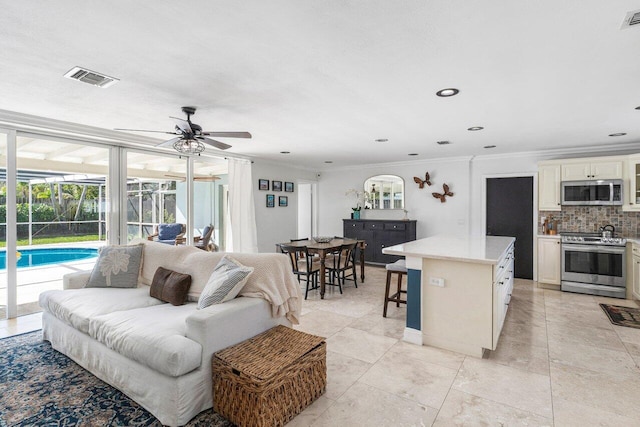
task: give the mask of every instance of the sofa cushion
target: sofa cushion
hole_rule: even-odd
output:
[[[223,257],[215,268],[206,286],[202,292],[198,301],[198,309],[202,309],[214,304],[222,303],[231,299],[235,298],[248,279],[249,275],[254,271],[253,267],[247,267],[227,255]]]
[[[107,246],[100,248],[99,256],[91,274],[88,282],[85,287],[90,288],[100,287],[125,288],[133,288],[137,286],[142,259],[143,245],[120,246]]]
[[[40,306],[60,320],[84,333],[88,333],[90,319],[103,314],[163,304],[159,300],[151,297],[147,285],[140,288],[124,289],[112,288],[108,289],[100,288],[90,288],[46,291],[41,293],[39,299]]]
[[[158,267],[154,276],[150,289],[150,296],[158,299],[164,302],[168,302],[175,306],[184,304],[191,282],[191,276],[187,274],[183,274],[172,270],[161,267]]]
[[[161,267],[187,274],[192,275],[192,288],[194,284],[194,276],[193,271],[207,266],[194,265],[186,260],[190,255],[196,253],[203,253],[203,251],[192,246],[183,245],[175,246],[165,245],[157,242],[148,241],[144,242],[143,259],[143,263],[139,279],[139,283],[146,285],[151,285],[154,276],[158,267]],[[215,267],[215,263],[209,268]]]
[[[185,374],[199,367],[202,361],[202,348],[200,344],[185,337],[186,331],[186,318],[196,311],[196,304],[191,303],[180,306],[174,306],[167,304],[101,315],[90,320],[89,335],[109,348],[126,357],[134,360],[164,374],[175,377]]]

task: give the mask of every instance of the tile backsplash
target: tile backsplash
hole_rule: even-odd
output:
[[[621,206],[564,206],[560,212],[556,211],[538,211],[539,218],[552,216],[557,222],[559,232],[598,232],[599,227],[609,224],[612,224],[615,228],[617,236],[628,238],[637,238],[640,234],[640,212],[623,212]],[[542,233],[542,225],[538,224],[538,231]]]

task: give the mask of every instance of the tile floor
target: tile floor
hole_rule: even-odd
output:
[[[343,295],[333,292],[322,301],[315,293],[303,304],[303,316],[297,329],[327,337],[328,384],[326,394],[291,422],[292,426],[333,426],[337,425],[370,426],[411,426],[415,425],[456,426],[494,425],[499,426],[640,426],[640,329],[613,326],[599,306],[599,302],[636,306],[635,302],[539,289],[533,281],[517,280],[508,314],[498,348],[481,359],[433,348],[411,345],[402,341],[406,310],[390,304],[388,319],[381,317],[385,273],[383,269],[367,268],[365,284],[356,289],[349,284]]]
[[[297,329],[327,337],[328,384],[326,393],[288,425],[295,426],[411,426],[415,425],[454,426],[492,425],[509,426],[640,426],[640,330],[611,325],[599,306],[599,302],[636,306],[634,302],[567,293],[536,288],[534,281],[516,280],[512,301],[497,350],[480,359],[438,349],[408,344],[402,341],[406,310],[390,304],[388,318],[382,318],[382,300],[384,288],[384,269],[367,267],[365,283],[357,289],[348,284],[343,295],[329,289],[324,301],[314,291],[304,303],[301,322]],[[37,314],[0,322],[0,338],[40,328],[41,315]]]

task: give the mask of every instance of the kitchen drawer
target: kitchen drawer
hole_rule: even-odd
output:
[[[343,226],[347,229],[352,230],[363,230],[364,228],[364,223],[357,221],[345,221]]]
[[[406,229],[406,225],[405,224],[391,223],[386,223],[384,224],[384,228],[385,230],[398,231],[403,231]]]

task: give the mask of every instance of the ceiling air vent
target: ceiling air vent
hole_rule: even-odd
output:
[[[639,10],[631,11],[627,13],[622,24],[621,29],[625,29],[630,28],[637,25],[639,29],[640,27],[640,8]]]
[[[107,76],[103,74],[99,73],[80,67],[74,67],[63,76],[65,77],[76,80],[96,86],[103,88],[108,87],[118,82],[119,79],[112,77]]]

